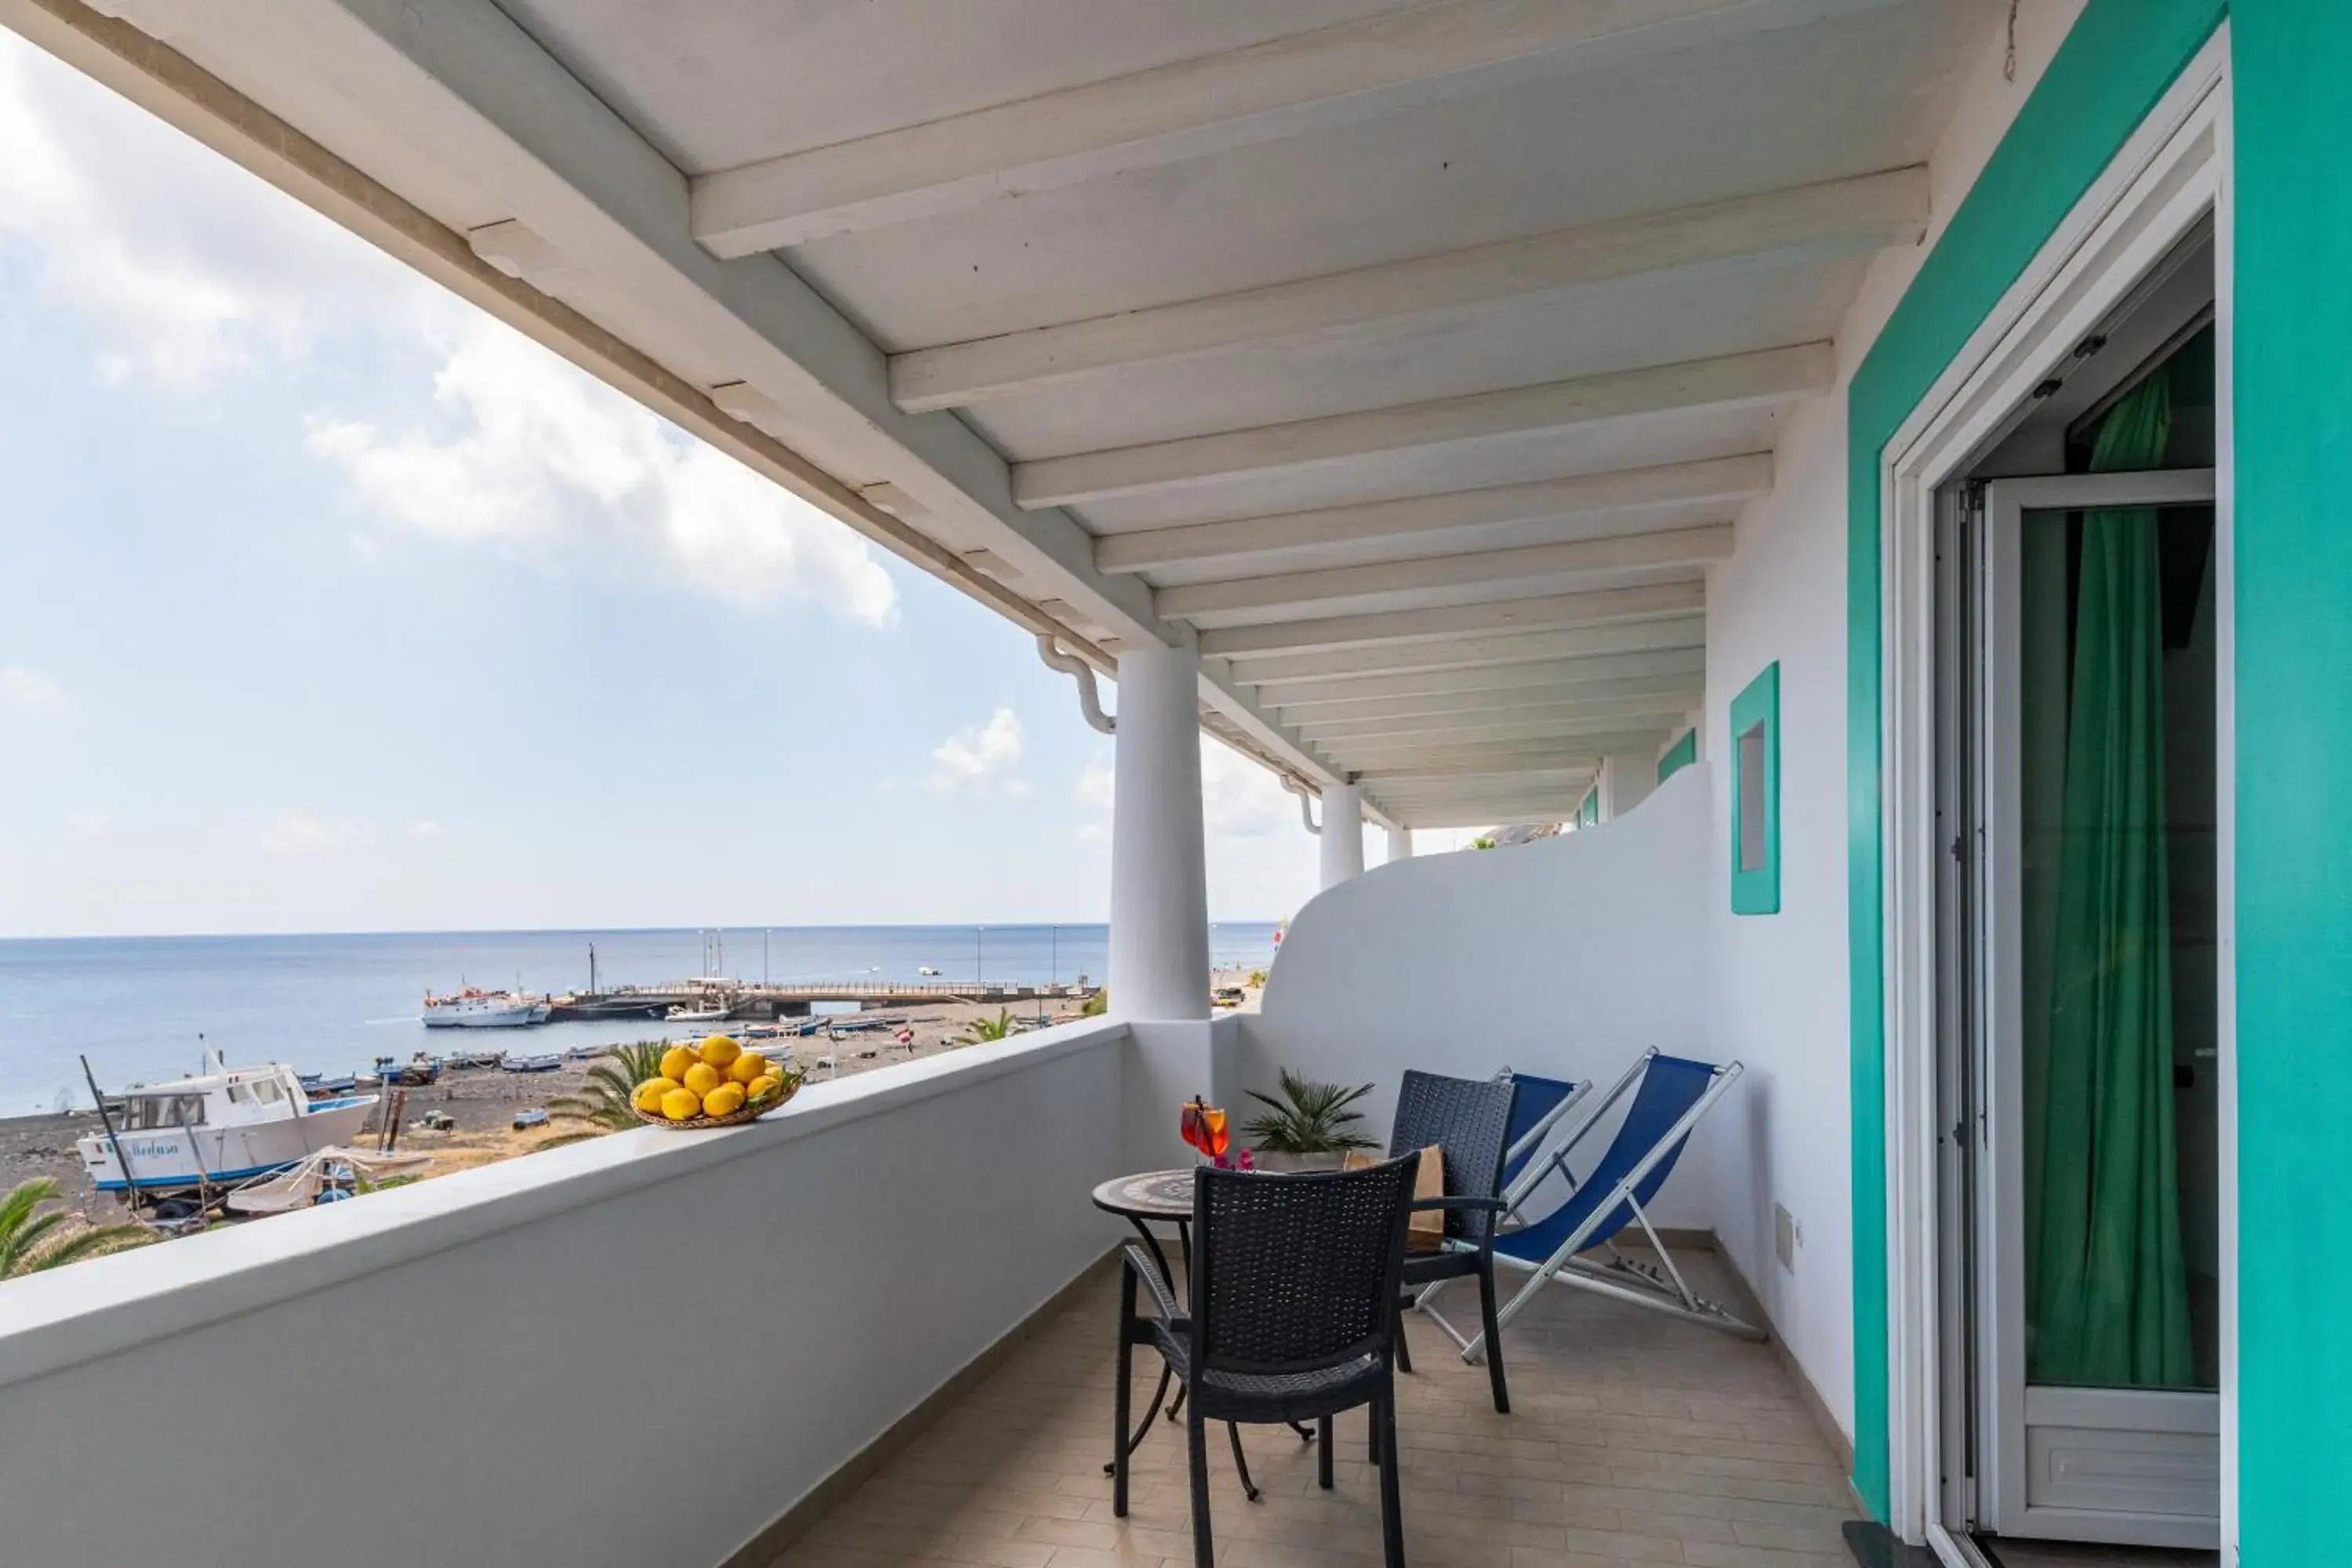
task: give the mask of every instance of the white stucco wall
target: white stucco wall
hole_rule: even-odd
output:
[[[169,1563],[193,1568],[404,1568],[448,1562],[623,1568],[719,1563],[1106,1251],[1125,1228],[1089,1206],[1090,1187],[1120,1171],[1125,1026],[1097,1021],[812,1087],[786,1111],[747,1128],[710,1133],[630,1132],[407,1188],[0,1285],[0,1563],[25,1568]]]
[[[1714,1050],[1748,1067],[1743,1100],[1717,1133],[1723,1208],[1717,1232],[1826,1405],[1851,1435],[1853,1380],[1846,736],[1847,389],[1853,375],[2082,8],[2083,0],[2030,0],[2020,9],[2016,79],[2005,77],[2000,37],[1965,67],[1955,111],[1930,163],[1933,219],[1927,244],[1881,255],[1836,334],[1840,371],[1835,392],[1794,412],[1776,449],[1776,488],[1738,519],[1734,556],[1709,572],[1707,679],[1699,758],[1720,799],[1727,801],[1728,706],[1769,663],[1780,663],[1781,912],[1769,917],[1730,914],[1728,812],[1715,812],[1708,829],[1709,1035]],[[1772,1205],[1788,1207],[1802,1235],[1791,1269],[1774,1261]]]
[[[1413,1068],[1476,1079],[1507,1066],[1551,1077],[1598,1079],[1605,1089],[1647,1046],[1697,1058],[1709,1054],[1703,907],[1710,811],[1708,774],[1696,767],[1679,774],[1624,817],[1593,829],[1495,850],[1434,855],[1381,867],[1318,895],[1293,921],[1255,1016],[1246,1016],[1234,1068],[1239,1086],[1271,1090],[1282,1067],[1326,1080],[1375,1085],[1365,1105],[1372,1132],[1385,1142],[1401,1074]],[[1716,1225],[1715,1126],[1704,1127],[1656,1212],[1664,1224],[1706,1228]],[[1740,1117],[1736,1089],[1708,1119],[1717,1124]]]

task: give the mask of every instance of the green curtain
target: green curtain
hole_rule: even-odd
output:
[[[2175,1141],[2158,513],[2151,508],[2092,510],[2083,516],[2048,1040],[2042,1090],[2038,1208],[2028,1237],[2035,1251],[2031,1382],[2102,1386],[2187,1386],[2193,1379],[2185,1265],[2180,1237]],[[2159,371],[2116,405],[2101,425],[2091,462],[2094,472],[2160,467],[2171,427],[2168,376]]]

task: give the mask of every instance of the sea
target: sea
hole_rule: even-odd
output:
[[[535,1050],[568,1049],[688,1031],[636,1019],[552,1024],[520,1032],[424,1030],[421,999],[469,985],[554,993],[588,988],[592,947],[599,985],[659,984],[707,974],[782,984],[922,980],[926,965],[948,983],[1101,983],[1108,967],[1108,927],[1099,924],[801,927],[0,940],[0,1117],[42,1114],[91,1104],[81,1058],[107,1092],[202,1071],[206,1051],[218,1049],[232,1066],[280,1061],[332,1076],[368,1068],[382,1055],[404,1058],[419,1047],[487,1047],[528,1037]],[[1271,963],[1277,927],[1272,922],[1221,922],[1211,927],[1212,963],[1219,967],[1260,967]]]

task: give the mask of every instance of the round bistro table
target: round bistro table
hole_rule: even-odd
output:
[[[1131,1173],[1106,1181],[1094,1189],[1091,1199],[1097,1208],[1128,1219],[1142,1239],[1172,1300],[1184,1300],[1160,1239],[1150,1226],[1157,1222],[1174,1226],[1188,1286],[1191,1273],[1190,1224],[1192,1217],[1195,1167]],[[1161,1414],[1172,1373],[1172,1366],[1163,1359],[1159,1384],[1136,1430],[1125,1439],[1128,1452],[1132,1453]],[[1227,1422],[1229,1436],[1245,1496],[1254,1503],[1261,1496],[1249,1475],[1235,1425]],[[1185,1392],[1181,1387],[1163,1411],[1171,1424],[1181,1412]],[[1292,1422],[1292,1429],[1305,1440],[1312,1441],[1314,1432]],[[1115,1461],[1104,1464],[1105,1474],[1114,1473]]]

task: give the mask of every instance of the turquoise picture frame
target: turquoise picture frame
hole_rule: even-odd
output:
[[[1729,710],[1729,736],[1726,752],[1731,781],[1730,826],[1731,854],[1730,902],[1734,915],[1777,915],[1780,907],[1779,676],[1777,661],[1769,666],[1732,700]]]

